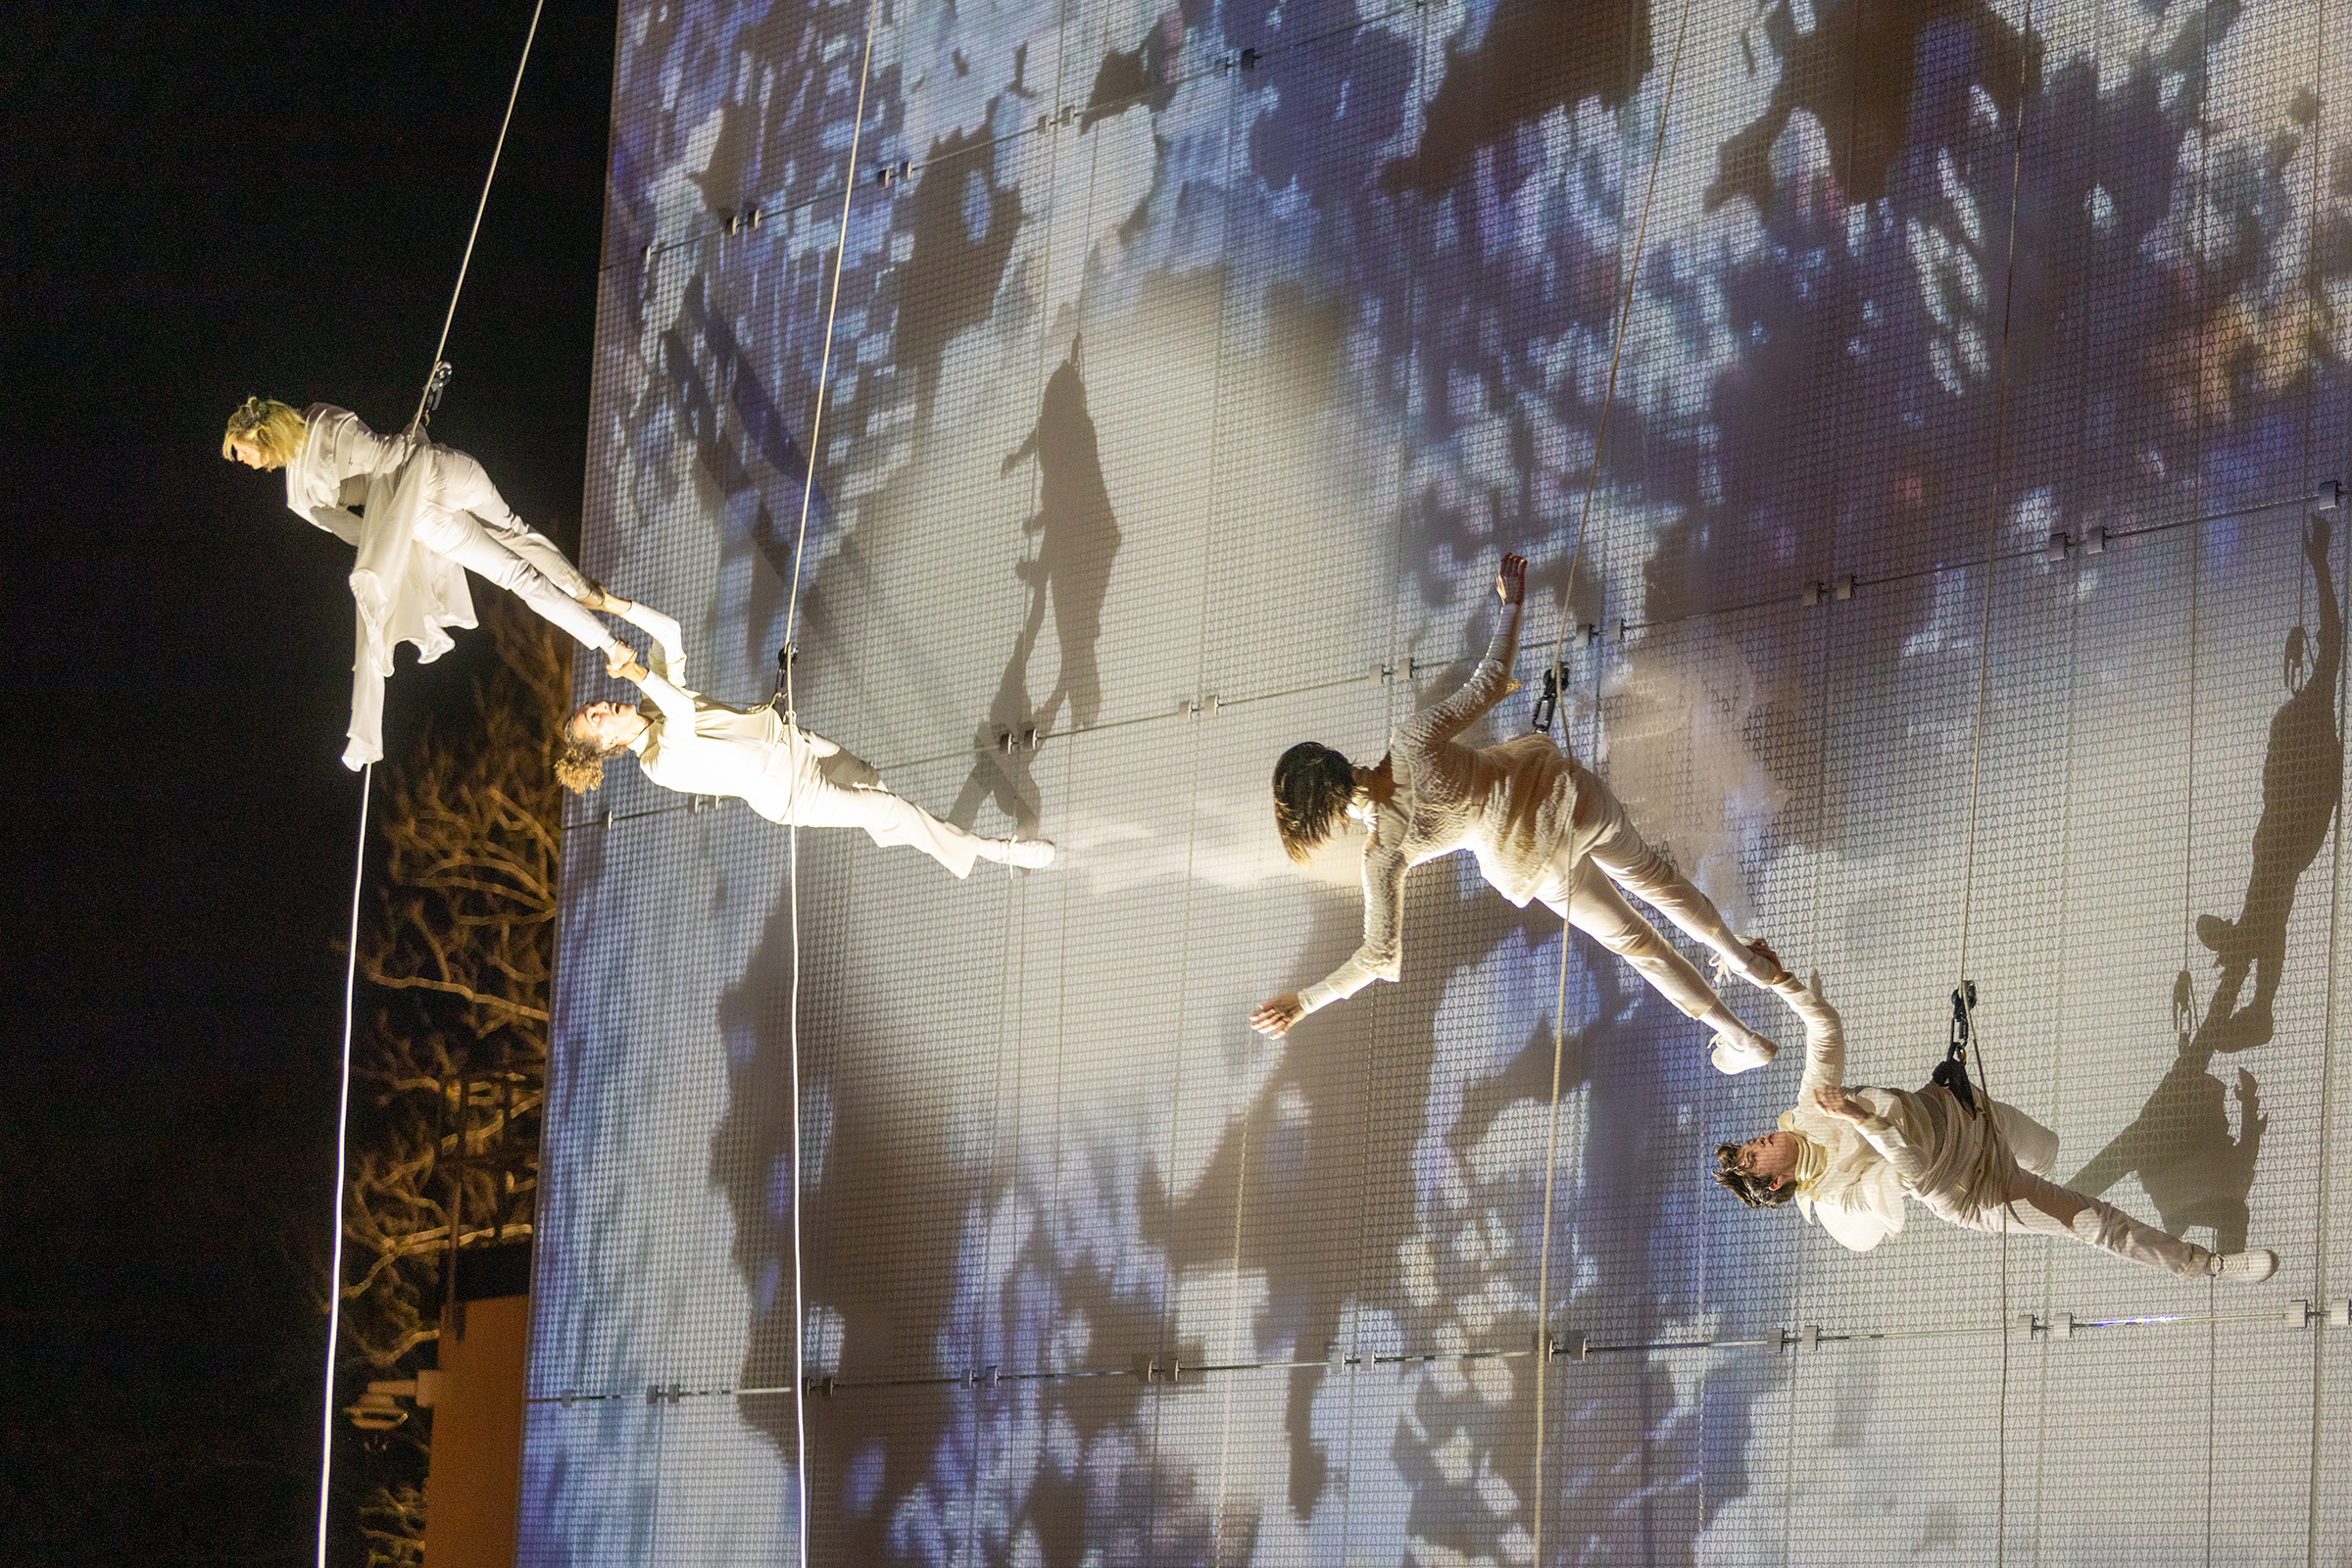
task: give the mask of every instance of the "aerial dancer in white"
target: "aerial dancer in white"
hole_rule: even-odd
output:
[[[422,439],[379,436],[348,411],[319,403],[301,413],[275,400],[251,398],[228,419],[221,455],[261,470],[285,469],[289,510],[358,549],[351,584],[359,612],[352,717],[344,762],[354,770],[381,757],[382,687],[400,641],[415,643],[422,662],[453,646],[446,628],[475,625],[466,569],[516,594],[545,618],[601,654],[614,674],[634,657],[589,611],[601,593],[551,540],[516,518],[475,459]]]
[[[652,706],[602,701],[585,704],[566,718],[556,765],[557,779],[575,794],[600,786],[606,760],[624,751],[636,753],[643,774],[658,785],[686,794],[739,797],[771,821],[807,827],[862,827],[877,846],[906,845],[922,851],[961,879],[980,858],[1022,869],[1039,869],[1054,859],[1055,846],[1044,840],[988,839],[936,818],[881,787],[877,770],[828,739],[787,722],[772,703],[748,710],[716,702],[682,686],[683,655],[678,624],[664,613],[602,593],[598,605],[647,630],[655,643],[644,664],[632,663],[617,673],[639,684]]]
[[[1752,1207],[1779,1206],[1792,1200],[1847,1250],[1864,1252],[1902,1229],[1906,1195],[1948,1223],[1984,1232],[2013,1231],[2070,1239],[2182,1277],[2254,1283],[2271,1277],[2278,1257],[2266,1249],[2219,1254],[2133,1219],[2113,1205],[2047,1180],[2058,1151],[2058,1136],[2006,1103],[1989,1101],[1990,1118],[1981,1116],[1939,1082],[1914,1092],[1873,1087],[1845,1089],[1841,1019],[1815,991],[1789,978],[1780,988],[1806,1025],[1808,1054],[1798,1103],[1781,1116],[1778,1131],[1717,1149],[1716,1180]]]
[[[1322,981],[1260,1004],[1250,1021],[1262,1034],[1279,1037],[1304,1015],[1400,972],[1402,887],[1407,869],[1455,851],[1470,850],[1489,883],[1519,906],[1538,900],[1624,959],[1681,1011],[1714,1030],[1712,1060],[1726,1074],[1764,1066],[1778,1049],[1736,1017],[1694,967],[1627,904],[1618,889],[1634,893],[1720,956],[1727,966],[1762,988],[1787,977],[1769,949],[1735,937],[1715,906],[1641,837],[1605,784],[1540,733],[1474,751],[1454,738],[1511,691],[1527,563],[1505,554],[1495,582],[1503,606],[1487,656],[1461,692],[1397,726],[1388,755],[1369,769],[1313,741],[1292,747],[1279,760],[1273,782],[1278,832],[1293,859],[1302,860],[1350,817],[1371,827],[1363,855],[1364,940],[1354,956]]]

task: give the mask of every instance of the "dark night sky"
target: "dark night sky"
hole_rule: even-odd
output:
[[[307,1259],[326,1246],[345,922],[359,785],[339,764],[351,651],[350,550],[285,511],[281,478],[235,468],[217,455],[224,417],[248,393],[346,405],[385,431],[406,420],[428,366],[530,12],[528,3],[109,6],[18,1],[0,30],[0,592],[11,609],[17,743],[0,815],[0,867],[14,938],[0,947],[0,1555],[16,1561],[297,1561],[310,1551],[322,1319],[312,1315]],[[614,22],[612,5],[556,0],[543,21],[448,352],[459,372],[433,434],[478,457],[519,514],[571,544],[580,504]],[[388,749],[434,704],[463,699],[469,662],[465,636],[456,655],[393,679]]]

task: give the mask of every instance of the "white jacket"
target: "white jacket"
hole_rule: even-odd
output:
[[[1307,1012],[1352,995],[1376,979],[1395,981],[1401,970],[1401,887],[1408,868],[1466,848],[1476,857],[1485,879],[1520,907],[1534,897],[1571,825],[1577,798],[1571,761],[1548,737],[1538,733],[1480,750],[1458,744],[1455,737],[1511,692],[1521,606],[1505,605],[1484,661],[1460,692],[1398,725],[1389,751],[1396,788],[1389,801],[1371,807],[1372,830],[1363,852],[1364,940],[1354,955],[1327,977],[1298,992]]]

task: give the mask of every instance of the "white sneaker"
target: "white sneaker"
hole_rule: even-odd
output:
[[[2278,1255],[2270,1250],[2250,1250],[2227,1254],[2214,1253],[2208,1267],[2208,1275],[2225,1281],[2247,1284],[2260,1283],[2272,1277],[2278,1266]]]
[[[1737,1039],[1727,1034],[1719,1033],[1713,1037],[1711,1058],[1716,1070],[1729,1076],[1768,1065],[1777,1055],[1778,1046],[1760,1035],[1751,1035],[1744,1040]]]
[[[1040,869],[1051,864],[1056,857],[1056,847],[1051,841],[1039,840],[1000,840],[1003,856],[993,858],[1009,866],[1022,869]]]

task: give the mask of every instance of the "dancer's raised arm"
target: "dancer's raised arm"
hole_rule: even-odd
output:
[[[1456,737],[1516,687],[1511,677],[1525,595],[1526,561],[1506,554],[1494,580],[1502,606],[1487,655],[1460,691],[1396,727],[1392,749],[1375,768],[1356,767],[1334,749],[1311,741],[1293,747],[1278,760],[1273,783],[1277,830],[1288,853],[1300,861],[1351,817],[1370,826],[1363,863],[1364,940],[1352,956],[1320,982],[1262,1004],[1250,1016],[1252,1028],[1278,1037],[1309,1012],[1401,972],[1403,880],[1410,867],[1462,849],[1472,851],[1487,880],[1518,906],[1538,899],[1634,966],[1672,1004],[1715,1032],[1715,1065],[1728,1072],[1763,1065],[1776,1049],[1730,1011],[1693,967],[1626,904],[1617,887],[1634,892],[1731,959],[1744,977],[1761,986],[1786,978],[1776,958],[1738,940],[1710,902],[1642,841],[1603,783],[1539,734],[1474,750]]]

